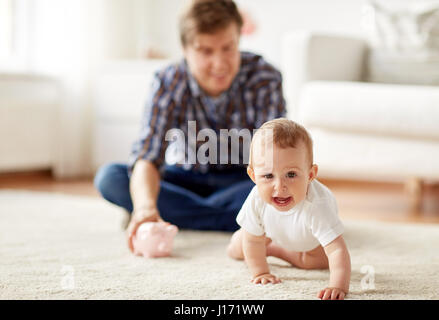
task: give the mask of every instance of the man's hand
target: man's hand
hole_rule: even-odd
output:
[[[343,290],[338,288],[329,287],[320,291],[317,297],[323,300],[344,300],[346,294]]]
[[[143,208],[136,210],[132,213],[132,217],[127,229],[127,236],[128,246],[131,252],[134,252],[134,250],[132,242],[133,238],[136,233],[138,228],[142,223],[147,222],[158,222],[164,220],[160,216],[158,209],[155,206],[150,208]]]
[[[281,282],[281,280],[275,276],[269,273],[267,273],[265,274],[259,275],[254,278],[253,278],[251,282],[255,284],[261,284],[266,285],[264,284],[271,283],[276,284]]]
[[[127,239],[129,248],[132,253],[134,250],[132,240],[137,231],[138,227],[145,222],[154,222],[163,221],[160,216],[157,206],[157,200],[160,187],[160,176],[157,168],[150,162],[146,160],[140,159],[135,164],[130,181],[130,192],[134,209],[131,220],[127,228]]]

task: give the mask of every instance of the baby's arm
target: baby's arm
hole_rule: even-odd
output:
[[[349,290],[351,271],[351,265],[349,253],[343,238],[344,237],[340,236],[323,248],[328,258],[330,274],[329,287],[320,291],[318,297],[324,300],[329,299],[335,300],[338,299],[343,299]]]
[[[256,236],[251,234],[243,229],[242,228],[243,236],[243,252],[246,263],[249,268],[252,275],[252,282],[256,284],[279,283],[280,281],[279,279],[270,273],[266,257],[266,239],[265,235],[260,236]]]

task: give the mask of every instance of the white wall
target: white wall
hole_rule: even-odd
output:
[[[91,167],[91,137],[93,130],[93,99],[94,81],[101,65],[107,60],[134,60],[144,56],[145,49],[149,46],[154,46],[172,59],[181,58],[181,51],[178,32],[178,21],[180,13],[190,0],[76,0],[25,0],[30,6],[28,25],[30,33],[26,64],[30,73],[49,75],[59,80],[63,90],[60,121],[63,131],[58,134],[59,144],[57,175],[68,176],[89,174]],[[282,35],[289,31],[301,29],[315,29],[341,33],[361,35],[363,31],[361,25],[362,6],[365,0],[236,0],[239,6],[252,15],[257,24],[257,30],[254,35],[242,37],[241,49],[263,54],[274,65],[280,67],[280,51]]]
[[[179,58],[181,55],[181,50],[178,32],[178,23],[179,15],[190,0],[142,0],[144,1],[148,1],[148,11],[144,17],[147,21],[145,37],[142,39],[146,45],[152,45],[167,55],[172,59]]]
[[[285,33],[293,30],[306,29],[323,30],[329,32],[341,33],[353,35],[362,35],[364,31],[361,25],[362,21],[362,7],[366,0],[242,0],[236,0],[237,4],[251,15],[257,24],[257,30],[254,35],[241,37],[241,49],[263,54],[272,64],[280,67],[280,54],[281,38]],[[149,2],[149,11],[144,18],[149,20],[146,36],[149,42],[165,52],[172,58],[181,57],[181,52],[178,34],[178,17],[182,9],[187,4],[189,0],[157,0]]]

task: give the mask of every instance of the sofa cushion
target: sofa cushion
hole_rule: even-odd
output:
[[[364,20],[370,31],[371,49],[368,58],[368,81],[374,82],[408,84],[439,85],[439,1],[425,0],[369,0],[365,10]]]
[[[417,58],[410,55],[397,53],[389,51],[372,49],[368,56],[368,67],[367,80],[370,82],[400,84],[432,85],[434,86],[439,85],[439,52],[434,56],[422,58]]]
[[[396,53],[411,55],[417,58],[432,54],[437,54],[439,47],[439,1],[435,0],[368,0],[364,10],[364,20],[366,29],[370,32],[371,43],[373,47],[392,51]]]
[[[307,83],[302,88],[299,104],[298,121],[308,127],[316,127],[346,132],[361,133],[427,139],[439,139],[439,87],[431,86],[399,85],[358,82],[342,82],[316,81]]]
[[[318,176],[323,178],[377,181],[390,181],[401,182],[417,176],[427,182],[439,182],[439,161],[435,160],[439,158],[439,141],[412,139],[393,137],[339,132],[317,128],[309,130],[314,142],[314,160],[318,167]]]

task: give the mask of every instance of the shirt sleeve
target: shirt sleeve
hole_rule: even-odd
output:
[[[282,84],[282,77],[280,72],[273,68],[274,69],[264,70],[260,72],[260,82],[255,86],[256,102],[256,128],[259,128],[263,123],[276,118],[286,117],[286,104],[283,93]]]
[[[257,193],[257,187],[255,186],[252,190],[247,198],[244,203],[236,219],[237,223],[245,230],[250,233],[256,236],[260,236],[264,235],[265,231],[262,221],[262,214],[264,207],[264,205],[262,200]]]
[[[324,247],[341,235],[342,235],[344,231],[344,227],[338,215],[338,210],[335,198],[327,198],[325,199],[320,199],[314,203],[313,203],[309,213],[310,215],[309,226],[313,235],[320,243]]]
[[[152,80],[151,92],[145,106],[141,122],[141,128],[139,137],[132,146],[131,152],[128,165],[128,173],[131,174],[137,160],[142,159],[150,161],[159,169],[163,166],[165,156],[165,152],[169,142],[165,140],[165,135],[170,126],[173,122],[172,118],[175,105],[174,99],[172,97],[172,90],[169,89],[164,80],[165,76],[157,72]]]

